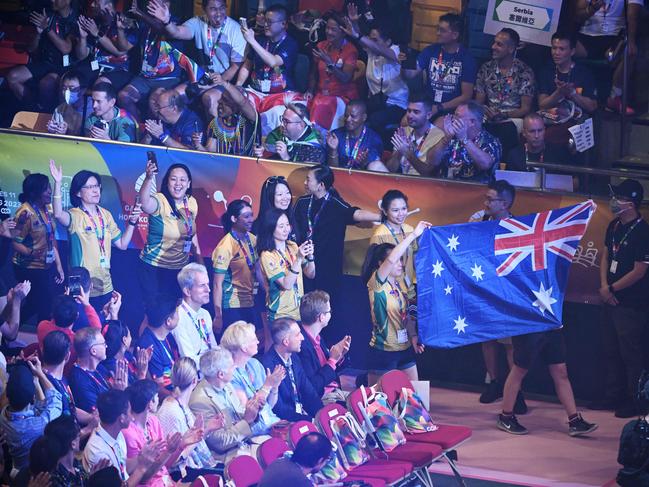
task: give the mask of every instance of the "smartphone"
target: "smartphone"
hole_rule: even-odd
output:
[[[158,166],[157,159],[156,155],[154,151],[147,151],[147,155],[148,161],[151,161],[155,166],[155,171],[157,174],[158,170]]]
[[[101,120],[97,120],[93,125],[98,128],[106,130],[105,129],[107,128],[108,124],[106,121],[99,119]]]
[[[70,275],[68,278],[68,286],[71,296],[75,297],[81,295],[81,277],[78,275]]]
[[[243,17],[241,17],[239,18],[239,22],[241,26],[241,27],[246,29],[248,28],[247,19]]]

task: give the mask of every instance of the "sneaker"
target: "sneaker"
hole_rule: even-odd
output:
[[[582,418],[581,414],[578,414],[577,418],[569,421],[569,436],[577,436],[586,435],[593,432],[598,428],[598,425],[594,423],[589,423]]]
[[[523,426],[519,423],[515,415],[507,416],[500,414],[498,420],[497,424],[498,428],[502,430],[511,434],[518,435],[523,435],[528,434],[528,430]]]
[[[513,410],[514,413],[518,415],[523,415],[527,413],[528,412],[528,408],[525,401],[524,397],[521,391],[519,391],[517,396]]]
[[[486,385],[484,392],[480,395],[479,402],[485,404],[489,404],[494,402],[501,398],[503,394],[503,389],[499,382],[493,380]]]
[[[620,418],[630,418],[635,417],[641,415],[638,409],[634,403],[625,403],[615,409],[615,417]]]
[[[621,113],[622,109],[622,96],[617,96],[615,97],[609,97],[606,103],[606,107],[609,111],[613,111],[617,113]],[[635,111],[632,107],[628,106],[626,108],[626,115],[631,116],[635,115]]]

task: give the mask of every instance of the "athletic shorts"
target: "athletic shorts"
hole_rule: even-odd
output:
[[[513,351],[513,358],[514,364],[524,369],[529,370],[537,357],[541,357],[546,365],[565,363],[566,359],[566,349],[565,344],[561,330],[553,330],[542,332],[534,333],[512,337]]]
[[[368,370],[373,372],[384,373],[395,369],[404,370],[416,365],[416,355],[412,346],[403,351],[384,351],[370,346],[367,359]]]
[[[620,36],[592,36],[579,33],[577,36],[579,41],[583,45],[587,52],[587,59],[604,60],[604,54],[608,48],[616,46],[620,39]]]

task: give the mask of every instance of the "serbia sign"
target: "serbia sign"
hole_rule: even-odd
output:
[[[503,28],[508,27],[515,29],[519,34],[522,41],[549,46],[552,34],[556,31],[561,8],[561,0],[546,0],[539,5],[533,0],[489,0],[484,30],[488,34],[495,34]]]

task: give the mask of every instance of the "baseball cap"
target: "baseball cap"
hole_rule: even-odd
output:
[[[611,191],[614,196],[622,197],[634,202],[636,205],[640,205],[643,200],[644,194],[643,186],[636,180],[632,179],[626,179],[618,185],[609,185]]]

